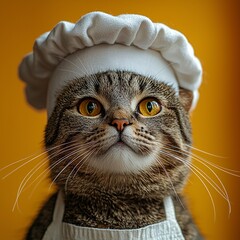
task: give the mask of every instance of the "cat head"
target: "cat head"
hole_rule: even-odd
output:
[[[45,145],[49,153],[51,177],[61,187],[68,185],[69,189],[75,190],[85,182],[85,186],[91,183],[96,184],[102,182],[115,183],[121,180],[121,186],[137,181],[143,185],[152,182],[164,189],[172,190],[172,186],[182,186],[188,173],[189,153],[191,142],[191,129],[188,116],[188,112],[191,105],[191,92],[186,90],[180,90],[179,95],[169,86],[156,80],[129,72],[118,71],[100,73],[70,81],[58,95],[55,107],[48,121],[45,134]]]
[[[119,188],[119,192],[127,190],[136,193],[138,189],[141,196],[149,191],[169,194],[174,188],[178,191],[183,185],[187,175],[190,164],[189,154],[191,142],[191,129],[188,117],[189,108],[193,109],[196,105],[198,98],[198,91],[202,78],[202,67],[186,37],[181,33],[168,27],[164,24],[151,22],[146,16],[122,14],[118,16],[114,16],[101,12],[92,12],[82,17],[75,23],[61,21],[50,31],[40,36],[34,43],[33,51],[24,58],[19,67],[20,78],[26,83],[26,94],[28,102],[37,109],[47,109],[48,117],[48,123],[46,128],[45,143],[49,156],[51,177],[58,186],[73,191],[89,192],[90,189],[108,188],[108,192]],[[191,91],[178,90],[182,87]],[[58,92],[57,101],[54,94]]]

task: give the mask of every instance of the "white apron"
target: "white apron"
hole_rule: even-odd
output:
[[[42,240],[184,240],[181,230],[176,220],[174,208],[172,200],[169,196],[164,199],[164,205],[166,216],[166,220],[160,222],[156,224],[149,225],[145,227],[136,229],[127,229],[123,230],[115,229],[104,229],[84,227],[78,226],[71,224],[63,222],[62,221],[64,213],[64,199],[61,190],[58,195],[54,210],[53,219],[52,223],[49,226]]]

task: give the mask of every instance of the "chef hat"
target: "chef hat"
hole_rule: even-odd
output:
[[[195,106],[198,98],[198,89],[201,83],[202,71],[201,65],[199,61],[194,55],[193,49],[183,34],[160,23],[154,23],[145,16],[129,14],[114,16],[100,12],[92,12],[82,17],[76,24],[68,22],[60,22],[51,31],[44,34],[36,39],[32,52],[25,57],[20,64],[19,71],[20,78],[26,83],[26,94],[28,102],[34,107],[38,109],[47,108],[49,115],[52,111],[55,104],[56,92],[70,81],[79,77],[110,70],[124,70],[129,71],[164,82],[171,86],[178,92],[178,88],[180,87],[190,90],[194,93],[192,108]]]

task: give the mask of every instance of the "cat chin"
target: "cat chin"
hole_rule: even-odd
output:
[[[95,157],[89,159],[89,165],[95,169],[99,171],[112,174],[117,173],[115,174],[134,173],[138,173],[141,171],[146,170],[154,164],[156,160],[157,156],[154,152],[150,154],[146,155],[141,155],[136,153],[130,148],[126,145],[121,143],[122,144],[117,144],[111,147],[105,154]]]

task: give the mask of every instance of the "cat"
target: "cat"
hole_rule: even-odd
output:
[[[171,86],[158,81],[151,77],[144,77],[136,73],[125,71],[108,71],[74,79],[67,84],[58,94],[55,107],[48,121],[45,132],[45,146],[49,156],[49,165],[51,180],[56,184],[58,191],[64,192],[65,204],[65,209],[63,221],[78,226],[108,229],[132,229],[139,228],[162,221],[166,218],[163,203],[163,198],[170,195],[173,201],[177,220],[185,239],[203,239],[186,206],[185,201],[181,193],[189,174],[191,161],[190,156],[192,137],[189,115],[192,99],[192,92],[184,89],[180,89],[178,96]],[[25,240],[41,240],[52,221],[54,208],[58,193],[56,192],[46,202],[26,234]]]

